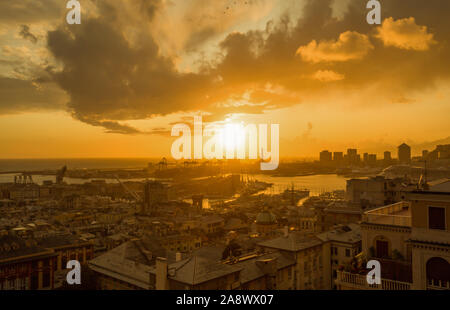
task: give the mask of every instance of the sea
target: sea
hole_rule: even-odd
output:
[[[106,159],[97,158],[95,159],[0,159],[0,183],[13,182],[16,173],[6,173],[4,172],[31,171],[56,170],[65,165],[71,169],[101,169],[116,168],[121,169],[142,168],[147,167],[148,163],[154,163],[159,160],[152,158],[138,158]],[[276,194],[282,192],[288,188],[300,189],[308,189],[313,196],[326,192],[337,190],[344,190],[346,186],[346,182],[347,178],[333,174],[285,177],[273,176],[265,174],[250,175],[250,178],[273,184],[273,186],[264,192],[268,194]],[[42,184],[43,180],[54,180],[55,176],[41,175],[33,175],[33,181],[38,184]],[[80,184],[91,181],[88,179],[66,178],[63,179],[70,184]],[[106,182],[117,182],[115,179],[111,179]],[[137,181],[142,179],[132,179]]]

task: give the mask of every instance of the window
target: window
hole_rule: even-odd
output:
[[[38,288],[38,275],[36,274],[32,274],[31,279],[31,290],[39,289]]]
[[[428,217],[429,229],[433,229],[444,230],[446,229],[445,224],[445,208],[433,207],[429,207],[428,210]]]
[[[337,247],[331,247],[331,254],[333,255],[337,255],[338,251]]]
[[[388,253],[388,243],[387,241],[377,240],[376,243],[376,257],[380,258],[384,258],[389,256]]]
[[[49,287],[51,283],[50,280],[50,272],[44,272],[43,275],[43,287]]]
[[[351,255],[350,254],[350,250],[349,249],[345,249],[345,255],[346,257],[350,257]]]

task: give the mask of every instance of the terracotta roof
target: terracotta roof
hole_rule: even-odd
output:
[[[314,236],[308,236],[303,233],[295,232],[290,232],[286,238],[284,236],[265,241],[258,243],[259,246],[264,247],[282,250],[296,252],[312,247],[319,245],[324,242],[318,238]]]

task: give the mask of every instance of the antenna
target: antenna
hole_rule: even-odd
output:
[[[427,185],[427,160],[424,160],[424,176],[425,182]]]

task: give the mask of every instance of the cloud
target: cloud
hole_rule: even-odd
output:
[[[30,29],[28,25],[21,25],[21,29],[19,33],[19,34],[22,38],[26,39],[35,44],[37,43],[38,39],[37,37],[30,32]]]
[[[0,2],[0,22],[27,26],[40,38],[43,32],[34,23],[51,20],[58,22],[45,28],[46,40],[39,38],[38,43],[2,41],[4,47],[11,46],[0,58],[1,75],[26,81],[22,94],[16,94],[21,110],[26,109],[26,97],[30,102],[30,109],[48,108],[49,103],[34,99],[33,83],[54,82],[68,97],[65,109],[78,120],[117,133],[156,133],[161,130],[138,130],[132,126],[134,120],[143,120],[181,113],[206,112],[216,120],[232,113],[261,113],[307,102],[309,98],[337,94],[345,97],[349,94],[375,94],[389,103],[405,101],[393,98],[409,97],[412,91],[418,92],[433,87],[437,81],[450,79],[450,46],[442,44],[419,53],[411,53],[403,48],[390,48],[378,40],[369,41],[369,36],[380,31],[364,22],[367,11],[360,0],[349,0],[337,19],[331,7],[335,0],[305,0],[304,5],[294,17],[287,1],[283,1],[283,10],[276,13],[267,10],[282,2],[269,0],[249,1],[249,6],[233,8],[224,15],[222,2],[199,0],[193,2],[180,0],[164,1],[160,0],[86,1],[81,25],[67,25],[64,20],[64,5],[50,5],[51,10],[40,16],[44,11],[39,1],[18,0]],[[395,33],[408,33],[398,24],[413,15],[420,33],[429,35],[429,29],[433,29],[433,40],[447,43],[450,39],[450,22],[445,12],[450,10],[450,2],[413,0],[392,0],[383,4],[383,15],[391,17]],[[182,70],[179,66],[180,61],[194,66],[199,58],[203,62],[194,70]],[[14,50],[23,43],[32,57],[26,57],[26,50],[19,59]],[[37,48],[44,44],[48,56],[36,57]],[[21,8],[27,4],[37,8],[28,12]],[[403,22],[406,28],[413,28],[410,22]],[[2,8],[13,15],[5,16]],[[388,29],[384,23],[379,30]]]
[[[208,112],[216,120],[233,113],[260,113],[301,103],[305,97],[322,93],[325,86],[329,92],[338,87],[342,95],[347,90],[370,88],[373,93],[377,93],[387,98],[395,98],[411,89],[417,90],[432,85],[438,77],[449,76],[450,71],[433,60],[443,56],[424,53],[407,58],[402,56],[402,50],[387,49],[379,45],[375,46],[368,40],[373,28],[361,20],[367,12],[356,0],[350,1],[344,15],[338,19],[333,17],[332,0],[307,0],[301,17],[293,19],[287,14],[269,22],[265,28],[224,33],[217,21],[229,22],[229,18],[211,6],[201,12],[194,9],[205,1],[177,4],[193,23],[184,23],[183,29],[193,41],[183,47],[191,52],[211,36],[220,35],[224,37],[217,46],[220,52],[209,62],[205,62],[199,70],[190,73],[180,72],[177,66],[178,55],[166,54],[156,38],[154,28],[167,8],[158,1],[145,1],[151,13],[142,9],[141,2],[120,2],[120,4],[99,0],[97,5],[98,15],[85,17],[82,24],[75,27],[64,25],[48,33],[48,47],[53,56],[62,64],[62,70],[55,72],[53,79],[71,96],[67,108],[77,119],[113,132],[134,133],[139,130],[125,124],[127,120],[148,119],[181,112]],[[386,8],[386,13],[396,17],[408,8],[402,1],[394,0]],[[432,4],[435,16],[440,11]],[[419,11],[408,14],[421,16]],[[305,61],[298,61],[298,54],[302,57]],[[211,25],[215,31],[207,32]],[[324,83],[338,80],[341,83]],[[433,53],[445,53],[444,49]],[[441,36],[444,28],[440,25]],[[195,20],[202,22],[196,26]]]
[[[313,74],[312,77],[314,79],[323,82],[339,81],[344,79],[346,77],[343,75],[331,70],[319,70]]]
[[[13,22],[18,23],[26,23],[52,19],[56,19],[61,16],[61,13],[65,11],[65,2],[63,3],[59,0],[47,0],[43,1],[27,0],[20,0],[16,1],[0,1],[0,23],[9,23]]]
[[[56,110],[61,110],[64,106],[64,101],[67,99],[63,91],[51,83],[36,83],[36,82],[0,76],[0,114],[14,114],[29,111]]]
[[[433,39],[434,35],[428,32],[427,26],[420,26],[416,24],[414,17],[400,19],[395,21],[392,17],[389,17],[384,20],[381,27],[377,27],[377,32],[376,37],[383,41],[385,46],[393,46],[401,49],[421,51],[425,51],[429,49],[431,45],[438,43]]]
[[[68,107],[76,118],[93,125],[105,127],[109,131],[135,133],[131,128],[120,126],[114,121],[132,119],[143,119],[158,115],[163,115],[192,108],[201,103],[199,99],[201,92],[206,90],[209,82],[203,78],[201,74],[184,74],[177,72],[172,60],[161,55],[155,41],[146,33],[137,33],[139,39],[134,43],[114,25],[114,21],[91,18],[76,27],[62,27],[48,33],[48,46],[54,57],[63,63],[64,68],[54,73],[54,79],[71,97]]]
[[[296,54],[301,56],[306,61],[315,63],[324,62],[343,62],[351,60],[363,58],[370,50],[374,48],[370,42],[368,36],[354,31],[347,31],[339,35],[338,41],[331,40],[318,42],[315,40],[311,41],[308,45],[299,47]]]
[[[401,96],[392,99],[392,103],[401,104],[411,104],[416,102],[416,100],[402,96]]]

